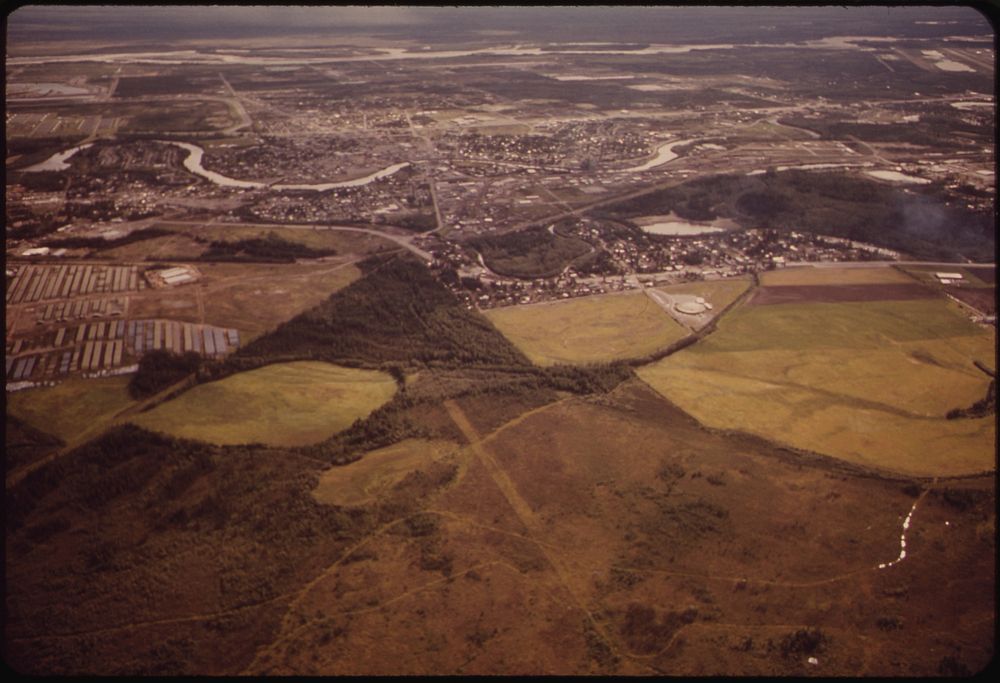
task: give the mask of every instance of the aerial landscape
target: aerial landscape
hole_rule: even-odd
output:
[[[5,663],[27,675],[431,675],[969,676],[990,665],[996,646],[996,115],[994,26],[975,6],[317,7],[24,6],[6,15]]]

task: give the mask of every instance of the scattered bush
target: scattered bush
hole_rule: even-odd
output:
[[[800,629],[783,637],[779,646],[781,652],[784,657],[803,654],[811,655],[823,651],[830,639],[818,628]]]
[[[966,408],[958,408],[949,410],[945,417],[950,420],[964,418],[980,418],[996,414],[996,403],[997,397],[996,382],[994,378],[990,383],[987,389],[986,396],[970,406]]]
[[[269,232],[265,237],[244,239],[232,241],[212,241],[208,250],[199,256],[197,260],[208,261],[291,263],[300,258],[313,258],[336,255],[336,251],[330,248],[316,249],[300,243],[283,239],[273,232]]]
[[[973,489],[957,489],[945,488],[940,494],[945,503],[960,511],[965,511],[975,506],[987,498],[988,494],[984,491]]]

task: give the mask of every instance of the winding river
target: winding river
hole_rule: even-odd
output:
[[[81,150],[90,147],[93,143],[90,143],[75,147],[55,154],[46,160],[28,167],[22,170],[28,172],[51,171],[60,171],[68,169],[70,166],[67,160]]]
[[[360,178],[345,181],[315,184],[269,184],[260,182],[235,179],[207,169],[202,164],[204,149],[191,143],[161,140],[160,143],[177,146],[189,152],[183,163],[184,167],[191,172],[221,186],[239,188],[259,188],[270,187],[276,190],[293,190],[324,191],[340,188],[359,187],[389,176],[410,165],[408,162],[397,163]],[[92,142],[56,154],[40,163],[24,169],[26,171],[57,171],[69,168],[67,160],[81,150],[90,147]]]
[[[892,182],[920,184],[930,184],[930,180],[893,171],[879,170],[874,171],[865,171],[866,174],[875,178]]]
[[[683,145],[692,142],[692,138],[685,140],[677,140],[660,145],[654,158],[638,166],[620,170],[620,172],[641,172],[661,165],[678,158],[679,155],[673,152],[674,147]]]

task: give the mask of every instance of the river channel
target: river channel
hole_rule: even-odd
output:
[[[654,158],[638,166],[620,170],[620,172],[641,172],[661,165],[678,158],[679,155],[673,152],[673,148],[679,146],[692,142],[692,139],[673,141],[660,145]]]
[[[70,165],[67,160],[81,150],[91,146],[92,142],[84,145],[79,146],[57,153],[46,160],[28,167],[22,170],[27,172],[50,171],[60,171],[68,169]]]
[[[239,188],[260,188],[269,187],[276,190],[293,190],[324,191],[341,188],[359,187],[389,176],[408,166],[408,162],[394,164],[363,177],[344,181],[315,184],[269,184],[260,182],[235,179],[204,168],[202,162],[204,149],[191,143],[172,141],[157,141],[163,144],[168,144],[180,147],[189,153],[183,163],[187,170],[221,186]],[[46,160],[25,169],[29,172],[40,171],[60,171],[69,168],[67,160],[81,150],[90,147],[92,142],[57,153]]]

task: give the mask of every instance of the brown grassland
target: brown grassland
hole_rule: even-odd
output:
[[[295,408],[334,391],[309,363],[286,364],[303,372],[277,381],[273,364],[198,386],[136,419],[199,399],[170,418],[176,426],[216,409],[228,443],[260,439],[224,418],[243,408],[272,416],[291,411],[282,445],[229,446],[161,437],[125,423],[8,483],[5,517],[7,568],[5,659],[18,673],[54,675],[339,675],[446,674],[926,676],[980,671],[994,657],[995,490],[986,446],[996,437],[992,417],[944,421],[943,411],[982,398],[987,380],[970,362],[991,363],[994,337],[967,321],[953,303],[940,299],[737,306],[701,341],[639,371],[606,393],[570,394],[559,384],[523,384],[531,367],[508,360],[502,347],[478,369],[421,364],[381,376],[369,410],[396,393],[383,420],[360,424],[375,438],[399,429],[394,445],[337,453],[337,467],[297,438],[310,429],[315,440],[348,425],[353,415],[303,423]],[[294,266],[202,265],[203,280],[168,292],[165,302],[187,297],[214,324],[265,326],[312,305],[322,282],[327,293],[358,277],[354,263],[340,260]],[[531,325],[553,320],[577,342],[572,359],[622,343],[624,356],[636,356],[636,330],[671,321],[646,295],[637,294],[523,308]],[[123,387],[110,382],[102,406],[87,406],[69,383],[25,403],[6,439],[21,462],[34,462],[60,446],[32,427],[68,436],[119,407]],[[65,424],[45,425],[44,410],[64,399],[82,403]],[[196,390],[242,383],[255,388],[255,404],[239,392],[199,398]],[[371,307],[379,304],[379,281],[368,281]],[[637,321],[622,306],[642,305]]]
[[[601,398],[565,398],[534,409],[488,433],[480,433],[457,402],[444,405],[466,444],[442,450],[411,441],[393,447],[410,471],[379,482],[379,496],[345,508],[322,503],[326,465],[283,451],[149,445],[130,453],[127,438],[115,451],[115,466],[94,470],[86,450],[34,504],[29,517],[9,520],[8,545],[24,558],[9,570],[7,661],[23,672],[326,674],[536,673],[802,674],[917,675],[938,672],[948,661],[978,671],[992,656],[994,540],[991,478],[935,483],[884,479],[829,459],[790,453],[758,439],[706,430],[635,379]],[[915,505],[903,563],[879,570],[899,555],[903,519]],[[371,481],[363,460],[344,467],[341,481]],[[74,596],[78,608],[65,610],[66,596]]]
[[[995,288],[977,288],[955,287],[945,287],[944,290],[949,294],[980,313],[988,315],[996,315],[996,293]]]
[[[314,306],[334,292],[348,285],[361,275],[353,260],[337,259],[329,262],[290,265],[280,264],[259,264],[201,263],[196,265],[203,276],[198,282],[179,286],[172,289],[147,291],[130,298],[128,313],[131,318],[167,318],[239,329],[244,344],[291,317]]]
[[[829,302],[903,300],[935,298],[935,293],[915,282],[903,283],[813,285],[771,285],[760,287],[755,291],[749,301],[750,305],[768,305],[803,302]]]

